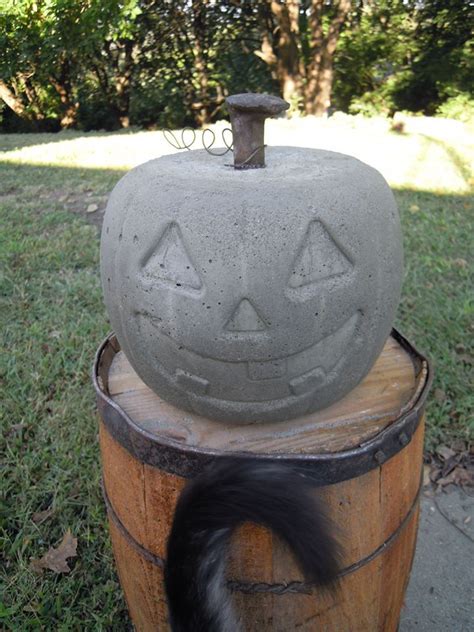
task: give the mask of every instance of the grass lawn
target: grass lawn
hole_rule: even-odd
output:
[[[2,477],[1,530],[3,593],[0,597],[0,630],[128,630],[129,623],[113,565],[99,485],[100,469],[93,389],[90,382],[90,367],[95,350],[108,329],[98,276],[98,228],[108,192],[128,167],[171,150],[157,132],[133,132],[123,133],[16,135],[0,136],[0,189],[3,353],[1,369],[4,470]],[[379,168],[394,188],[403,223],[406,259],[406,278],[396,325],[435,361],[436,379],[428,406],[427,449],[443,444],[458,447],[474,440],[472,380],[473,346],[472,256],[474,227],[474,205],[470,193],[473,182],[468,166],[474,162],[474,131],[457,122],[430,119],[406,119],[404,134],[390,132],[387,121],[339,117],[322,122],[311,119],[270,122],[267,142],[326,147],[351,153]],[[69,528],[78,540],[78,553],[67,576],[45,571],[39,576],[30,569],[30,559],[41,557],[50,546],[56,546]]]

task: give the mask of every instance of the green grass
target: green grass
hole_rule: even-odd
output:
[[[72,133],[56,135],[1,136],[0,222],[2,226],[1,261],[3,361],[1,366],[4,467],[2,478],[1,532],[3,589],[0,599],[0,630],[127,630],[129,624],[114,569],[99,486],[100,468],[94,396],[90,381],[90,365],[98,344],[108,330],[98,276],[98,232],[83,216],[66,210],[65,198],[74,200],[73,211],[85,208],[91,199],[102,199],[130,163],[163,150],[157,133],[87,134]],[[356,153],[363,132],[369,140],[361,148],[374,164],[380,164],[394,187],[402,218],[406,256],[406,277],[397,326],[433,359],[437,375],[428,406],[427,446],[472,440],[472,356],[473,324],[471,251],[474,228],[472,199],[469,195],[469,135],[454,146],[446,135],[429,136],[418,130],[400,136],[374,126],[351,121],[315,123],[315,135],[320,145],[330,138],[338,149]],[[29,562],[59,542],[69,528],[78,539],[78,557],[71,562],[71,574],[58,576],[46,570],[41,577],[30,571]],[[52,506],[55,512],[45,523],[35,525],[32,514]],[[280,123],[283,137],[293,124]],[[274,126],[270,131],[274,137],[278,131]]]
[[[433,389],[427,405],[427,422],[426,445],[429,450],[440,444],[452,444],[455,440],[472,441],[474,437],[473,411],[474,405],[472,365],[474,361],[474,313],[472,259],[474,224],[474,203],[465,196],[441,195],[417,191],[402,190],[395,193],[401,214],[404,231],[405,263],[406,267],[405,280],[396,326],[433,361],[435,375]]]
[[[43,169],[30,170],[25,174],[9,166],[2,175],[16,190],[0,203],[1,221],[5,237],[2,246],[3,345],[6,352],[2,365],[4,449],[2,486],[1,529],[3,565],[3,606],[0,610],[0,629],[96,630],[115,629],[126,622],[124,605],[113,568],[111,551],[106,535],[106,522],[99,489],[100,476],[94,401],[90,385],[90,367],[95,348],[107,329],[97,273],[97,229],[40,196],[67,178],[67,187],[80,186],[85,174],[53,171],[46,176]],[[40,578],[29,570],[30,557],[40,557],[50,545],[56,545],[68,528],[78,537],[78,555],[70,575],[56,576],[47,570]],[[32,515],[51,506],[55,509],[53,516],[41,525],[34,525]],[[116,177],[100,174],[101,180],[109,185]]]

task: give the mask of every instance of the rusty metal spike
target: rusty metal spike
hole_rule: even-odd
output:
[[[278,115],[289,108],[289,104],[281,98],[264,94],[245,93],[230,96],[225,100],[229,112],[233,135],[234,163],[234,168],[238,169],[261,168],[265,167],[264,123],[266,118]]]

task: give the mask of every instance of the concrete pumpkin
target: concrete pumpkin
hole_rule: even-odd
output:
[[[139,376],[164,399],[180,407],[208,417],[239,422],[286,420],[327,406],[347,394],[367,374],[381,350],[390,331],[401,289],[402,251],[399,219],[392,193],[380,173],[350,156],[325,151],[274,147],[268,150],[266,169],[237,170],[228,166],[228,157],[218,159],[200,150],[159,158],[135,168],[116,185],[107,206],[101,242],[101,267],[103,288],[110,319],[123,350]]]

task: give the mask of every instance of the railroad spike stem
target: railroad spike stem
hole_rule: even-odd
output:
[[[264,94],[245,93],[230,96],[225,100],[229,112],[233,135],[234,161],[234,168],[241,169],[261,168],[265,167],[264,123],[266,118],[278,115],[289,108],[289,104],[281,98]]]

